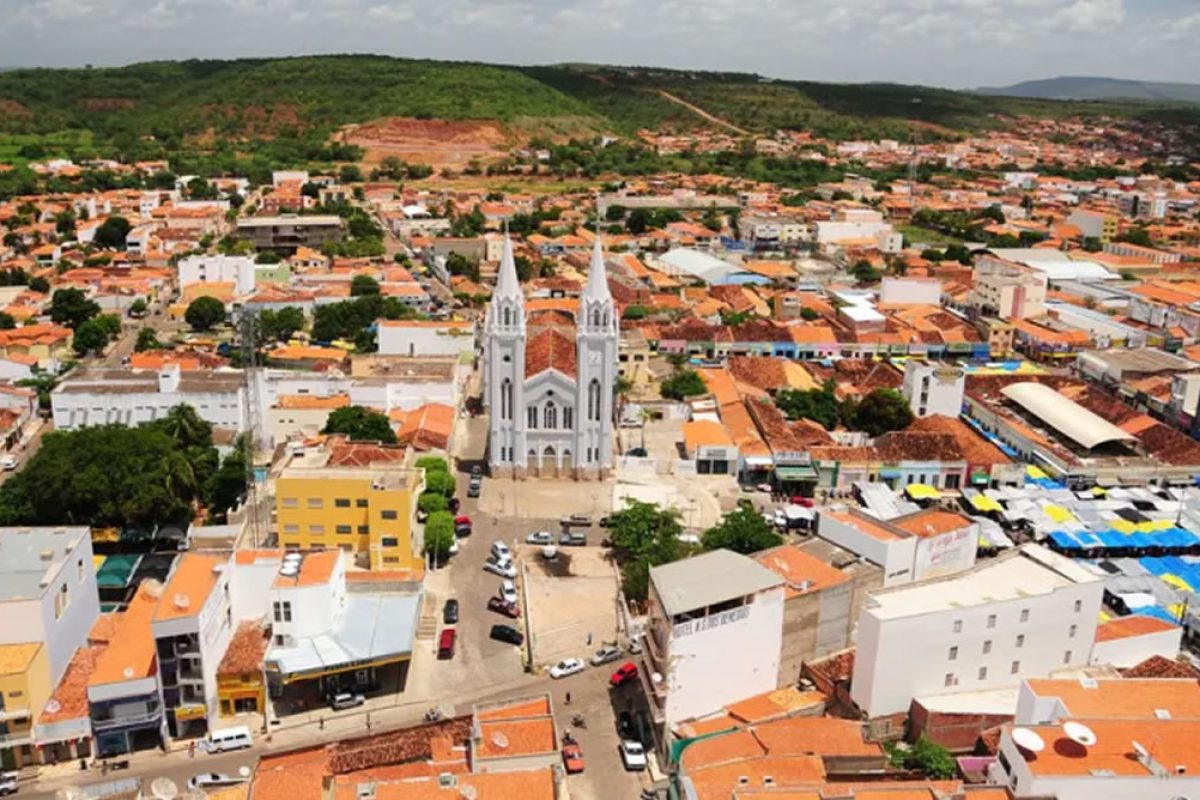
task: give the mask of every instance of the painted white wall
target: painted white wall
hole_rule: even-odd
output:
[[[1091,664],[1108,664],[1120,668],[1132,667],[1153,656],[1161,656],[1173,660],[1179,655],[1182,637],[1182,628],[1177,628],[1137,636],[1096,642],[1093,648]]]
[[[281,558],[265,558],[253,563],[243,564],[234,563],[232,567],[233,573],[231,585],[234,621],[260,620],[270,614],[272,585],[281,565]]]
[[[144,424],[167,415],[171,408],[182,403],[192,406],[200,416],[215,427],[240,430],[244,423],[243,402],[244,393],[240,387],[234,392],[192,392],[166,391],[128,392],[51,392],[51,399],[55,428],[63,430],[73,430],[89,426],[117,423],[132,426]]]
[[[818,513],[818,535],[841,547],[864,557],[884,570],[884,587],[910,583],[913,579],[912,571],[915,557],[916,542],[914,538],[883,540],[870,536],[852,525],[843,522],[827,514]]]
[[[961,414],[965,389],[965,372],[959,368],[937,363],[931,363],[918,360],[911,360],[906,363],[902,390],[914,414],[920,417],[938,415],[956,418]]]
[[[975,564],[979,537],[979,525],[975,522],[961,529],[934,536],[916,539],[913,569],[913,580],[919,581],[952,574],[966,570]]]
[[[781,651],[784,602],[784,587],[777,587],[755,595],[753,602],[731,610],[672,626],[667,654],[670,668],[665,678],[668,688],[664,713],[668,728],[677,721],[713,712],[726,704],[775,689]]]
[[[255,286],[255,260],[248,256],[230,256],[215,254],[207,254],[181,259],[178,264],[178,279],[181,288],[198,283],[234,283],[236,294],[241,295],[253,293]]]
[[[1102,595],[1102,582],[1096,581],[1059,588],[1051,593],[966,607],[918,611],[908,616],[882,618],[868,602],[860,614],[856,637],[857,650],[850,696],[870,717],[906,712],[915,696],[998,689],[1018,685],[1023,677],[1045,677],[1055,670],[1086,665],[1090,657]],[[1029,612],[1027,622],[1020,621],[1024,610]],[[980,677],[980,668],[987,668],[986,676]],[[1080,602],[1080,611],[1074,611],[1076,601]],[[951,648],[958,648],[952,659]]]
[[[475,350],[475,337],[471,327],[454,324],[439,325],[435,326],[425,324],[413,325],[390,323],[385,321],[380,323],[378,330],[378,351],[380,355],[423,356],[457,356],[463,353],[473,354]]]

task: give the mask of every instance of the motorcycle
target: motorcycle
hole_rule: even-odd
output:
[[[581,714],[575,714],[572,718],[571,722],[573,726],[579,728],[586,729],[586,722]]]

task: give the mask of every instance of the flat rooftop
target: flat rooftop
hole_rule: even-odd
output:
[[[1039,545],[1026,545],[954,576],[912,586],[899,587],[874,593],[869,597],[866,609],[880,619],[891,619],[945,611],[1047,594],[1078,584],[1096,582],[1100,579],[1072,561]]]
[[[87,393],[92,394],[130,394],[159,392],[159,379],[157,370],[140,369],[136,370],[122,369],[84,368],[73,373],[53,390],[57,394]],[[240,372],[202,371],[184,371],[180,376],[179,391],[183,393],[234,393],[239,391],[244,383]]]
[[[281,216],[265,216],[241,218],[237,222],[238,228],[298,226],[342,226],[342,219],[336,215],[283,215]]]
[[[785,578],[750,558],[727,550],[717,550],[650,569],[650,579],[668,615],[672,616],[718,604],[739,597],[749,595],[785,584]]]
[[[91,537],[87,527],[9,527],[0,529],[0,601],[39,598],[45,590],[41,583],[52,581],[69,556],[79,545],[84,537]]]

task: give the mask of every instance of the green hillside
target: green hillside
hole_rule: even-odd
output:
[[[804,129],[835,138],[907,135],[914,121],[926,124],[923,136],[946,136],[999,124],[996,116],[1026,113],[1054,116],[1101,114],[1200,121],[1200,109],[1161,104],[1105,101],[1073,102],[1003,97],[889,84],[846,85],[764,80],[756,75],[580,65],[521,67],[401,59],[377,56],[316,56],[291,58],[141,63],[120,68],[14,70],[0,73],[0,159],[18,163],[47,155],[114,156],[126,159],[170,157],[179,169],[245,169],[247,159],[258,165],[354,159],[355,149],[330,144],[330,134],[340,125],[393,115],[458,120],[487,119],[509,123],[519,132],[632,135],[639,129],[690,129],[714,125],[663,92],[742,129],[767,133],[779,128]]]

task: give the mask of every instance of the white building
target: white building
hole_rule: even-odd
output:
[[[897,277],[883,277],[881,284],[879,300],[880,304],[905,305],[926,305],[941,306],[942,282],[937,278]]]
[[[1103,582],[1085,569],[1039,545],[1026,545],[957,575],[912,586],[880,590],[870,596],[859,618],[851,697],[869,718],[908,712],[913,698],[1016,687],[1023,677],[1046,676],[1057,670],[1085,666],[1090,658],[1103,591]]]
[[[87,368],[74,372],[51,392],[51,405],[56,429],[73,430],[89,426],[117,423],[132,426],[144,424],[163,417],[174,407],[181,404],[191,405],[199,416],[217,428],[239,431],[244,423],[245,399],[241,373],[234,371],[181,371],[179,364],[170,364],[157,371],[102,368]]]
[[[252,294],[255,289],[256,268],[254,258],[247,256],[236,256],[216,254],[188,256],[178,262],[178,279],[181,290],[193,284],[216,283],[230,283],[234,285],[236,295],[240,296]]]
[[[152,630],[156,645],[157,664],[169,736],[175,738],[188,738],[206,734],[219,714],[216,672],[236,625],[233,621],[228,557],[187,552],[178,559],[167,581],[152,620]]]
[[[919,511],[885,521],[856,510],[823,510],[818,513],[816,531],[819,536],[866,559],[883,570],[883,586],[890,587],[955,574],[970,568],[975,564],[979,531],[979,524],[959,514],[933,509]]]
[[[542,315],[526,317],[523,294],[516,272],[510,239],[505,238],[498,280],[485,323],[484,391],[490,418],[488,457],[492,474],[522,475],[572,475],[577,478],[604,477],[613,465],[613,390],[618,372],[617,353],[618,325],[614,303],[608,287],[600,240],[597,236],[586,282],[573,325],[563,324],[557,317]]]
[[[984,255],[976,263],[972,276],[972,285],[968,298],[968,304],[981,314],[1006,319],[1024,319],[1043,317],[1046,312],[1046,294],[1048,281],[1046,273],[1031,269],[1015,262]]]
[[[717,550],[650,569],[649,612],[644,641],[643,684],[656,722],[670,728],[678,721],[708,714],[731,702],[777,689],[784,617],[784,578],[748,557],[726,550]]]
[[[957,367],[920,360],[910,360],[906,362],[902,392],[908,400],[913,414],[918,417],[938,415],[956,418],[961,415],[965,388],[965,371]]]
[[[463,321],[385,320],[378,322],[378,354],[383,355],[399,355],[412,357],[433,356],[473,356],[476,348],[473,323]]]

